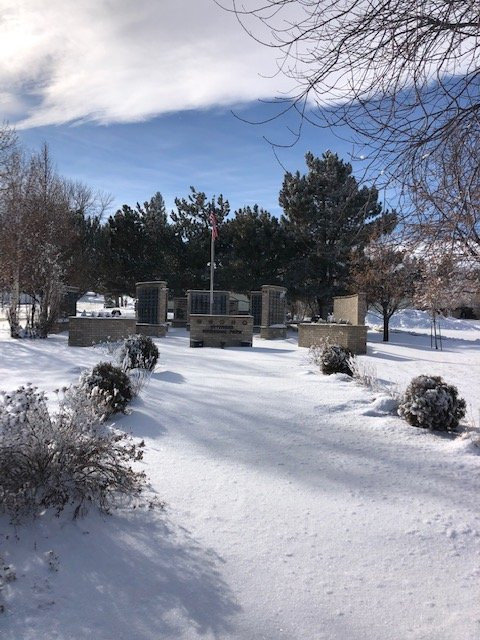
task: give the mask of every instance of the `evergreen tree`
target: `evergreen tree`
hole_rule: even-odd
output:
[[[135,282],[147,279],[148,272],[146,254],[146,235],[141,214],[127,205],[123,205],[114,215],[110,216],[103,230],[104,240],[102,275],[102,288],[105,293],[110,293],[117,297],[125,294],[135,296]]]
[[[264,284],[283,284],[284,280],[285,256],[285,245],[286,235],[277,218],[272,217],[270,213],[254,205],[253,208],[245,207],[236,211],[235,216],[224,225],[220,239],[222,243],[223,258],[219,281],[223,287],[239,292],[247,293],[252,290],[258,289]]]
[[[217,197],[213,196],[209,201],[204,192],[198,192],[194,187],[190,187],[190,193],[187,198],[175,198],[176,209],[171,215],[175,232],[182,244],[179,268],[181,276],[180,288],[187,289],[206,289],[209,285],[209,270],[208,265],[210,257],[211,224],[209,219],[211,212],[215,213],[220,228],[224,220],[228,216],[230,209],[229,203],[221,195]],[[220,237],[216,244],[216,263],[220,265],[222,257],[222,230],[220,229]]]
[[[288,172],[285,176],[279,199],[284,212],[281,222],[289,237],[292,249],[291,259],[289,263],[287,285],[292,296],[297,297],[310,304],[314,302],[321,317],[326,317],[333,296],[343,294],[347,289],[352,252],[361,250],[372,236],[379,233],[380,229],[387,231],[394,227],[395,214],[382,215],[382,208],[378,201],[378,190],[374,187],[360,187],[353,175],[351,165],[342,160],[334,153],[328,151],[319,158],[310,153],[306,154],[307,175],[301,175],[298,171],[294,174]]]
[[[147,280],[167,280],[170,291],[177,292],[180,287],[179,269],[183,248],[180,236],[175,233],[175,227],[169,221],[164,200],[161,194],[157,191],[152,198],[141,206],[137,202],[137,210],[141,217],[141,222],[144,228],[145,239],[144,256],[145,263],[144,268]]]

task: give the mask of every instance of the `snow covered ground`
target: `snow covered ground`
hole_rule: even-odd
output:
[[[292,336],[285,341],[264,341],[255,337],[253,349],[189,349],[186,332],[172,329],[166,338],[157,340],[162,356],[148,387],[116,424],[146,442],[145,467],[155,493],[167,503],[164,511],[143,509],[102,517],[93,512],[79,522],[47,515],[14,529],[1,519],[0,555],[17,576],[0,595],[6,611],[0,615],[0,637],[10,640],[132,640],[189,639],[262,640],[479,640],[480,628],[480,451],[466,439],[435,435],[409,426],[397,417],[379,412],[375,394],[342,377],[318,375]],[[410,319],[404,329],[423,335],[393,332],[391,344],[381,344],[381,334],[371,331],[366,362],[373,364],[383,382],[404,385],[416,374],[433,372],[458,385],[478,419],[480,400],[480,322],[450,330],[441,353],[430,350],[428,335]],[[0,332],[0,388],[12,389],[28,380],[48,391],[76,379],[80,371],[102,359],[101,349],[68,348],[64,334],[41,341],[13,341]]]

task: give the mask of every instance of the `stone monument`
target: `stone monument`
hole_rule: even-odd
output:
[[[260,330],[262,318],[262,291],[252,291],[250,294],[250,313],[253,317],[253,321],[254,331],[259,332]]]
[[[251,313],[254,319],[254,327],[260,320],[260,336],[265,339],[282,339],[286,338],[287,327],[286,326],[286,288],[274,285],[263,285],[260,292],[251,292]]]
[[[187,328],[191,325],[190,318],[192,314],[206,315],[210,313],[210,292],[205,290],[189,290],[187,293]],[[228,315],[229,307],[230,293],[227,291],[213,291],[213,306],[212,315],[223,316]]]
[[[165,336],[168,328],[167,321],[168,295],[168,289],[165,281],[151,281],[149,282],[140,282],[136,283],[136,288],[137,306],[136,310],[137,318],[137,333],[141,333],[145,335],[160,337]]]
[[[175,297],[173,300],[174,306],[172,326],[175,327],[187,327],[187,297]]]
[[[66,286],[60,302],[58,317],[51,330],[51,333],[59,333],[69,329],[69,318],[77,315],[77,303],[80,296],[80,290],[78,287],[70,286]]]
[[[365,324],[365,319],[367,308],[365,294],[360,293],[355,295],[334,297],[334,309],[332,321],[320,323],[303,323],[298,325],[298,343],[300,347],[309,347],[315,345],[322,345],[326,343],[337,344],[348,349],[354,354],[366,354],[367,328]]]
[[[218,347],[223,348],[227,346],[251,347],[253,336],[253,320],[252,316],[240,315],[218,315],[190,314],[190,347]]]

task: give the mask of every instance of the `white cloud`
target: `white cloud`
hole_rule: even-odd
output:
[[[104,123],[137,121],[167,112],[229,104],[273,96],[286,87],[287,80],[281,76],[268,80],[258,74],[269,74],[275,67],[275,53],[257,44],[244,33],[232,15],[223,11],[211,0],[38,0],[0,0],[0,120],[5,117],[23,127],[57,124],[78,120],[93,120]]]

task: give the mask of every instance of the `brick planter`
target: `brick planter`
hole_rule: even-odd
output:
[[[103,342],[118,341],[136,333],[136,318],[112,317],[72,317],[69,318],[69,335],[68,342],[69,346],[86,347]]]
[[[298,346],[308,348],[313,345],[321,345],[327,341],[331,344],[337,344],[343,347],[347,348],[355,354],[366,354],[367,328],[365,325],[347,325],[331,323],[323,324],[310,324],[306,323],[298,325]]]

